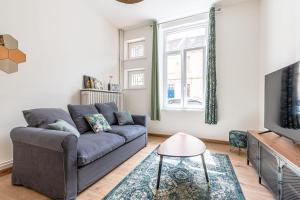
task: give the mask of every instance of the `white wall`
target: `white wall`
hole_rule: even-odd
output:
[[[260,82],[260,127],[263,128],[264,108],[264,76],[269,73],[277,70],[295,62],[300,60],[300,11],[299,13],[300,5],[300,0],[261,0],[260,5],[260,70],[259,74]]]
[[[218,87],[219,121],[217,125],[208,125],[204,123],[204,112],[196,111],[172,111],[162,110],[161,115],[163,119],[159,122],[150,122],[149,132],[164,134],[172,134],[181,131],[203,138],[222,140],[228,140],[228,131],[232,129],[238,129],[245,130],[258,128],[258,106],[259,102],[258,93],[258,23],[258,1],[247,1],[236,4],[223,6],[222,12],[217,14],[217,34],[217,67]],[[145,99],[143,95],[147,96],[150,92],[150,78],[148,81],[146,91],[142,91],[141,93],[135,92],[127,97],[128,101],[125,104],[125,108],[134,113],[143,110],[145,114],[149,115],[150,99]],[[151,63],[147,62],[147,66],[151,69]],[[131,31],[132,32],[141,32],[140,30]],[[149,31],[142,34],[148,35]]]
[[[82,87],[82,76],[86,74],[94,76],[106,82],[110,73],[118,79],[118,30],[105,20],[90,6],[83,0],[28,0],[24,1],[14,0],[0,0],[1,9],[0,16],[0,33],[5,34],[10,34],[19,40],[19,48],[27,54],[27,62],[19,65],[19,73],[7,74],[0,70],[0,97],[1,101],[0,108],[0,164],[12,159],[12,146],[9,135],[10,130],[14,127],[26,125],[21,112],[24,109],[43,107],[56,107],[66,109],[66,105],[70,103],[75,104],[79,104],[79,91]]]

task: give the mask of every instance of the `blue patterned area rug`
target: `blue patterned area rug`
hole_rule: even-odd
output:
[[[156,187],[157,175],[158,171],[159,157],[155,150],[144,160],[118,184],[104,199],[107,200],[150,200],[154,199],[169,200],[181,200],[179,199],[189,200],[244,200],[245,198],[242,191],[229,158],[228,155],[205,152],[205,159],[208,171],[208,175],[210,180],[210,187],[207,185],[203,168],[200,156],[185,158],[180,158],[164,157],[163,161],[160,188],[157,192]]]

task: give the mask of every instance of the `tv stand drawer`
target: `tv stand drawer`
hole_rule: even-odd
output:
[[[262,179],[277,200],[300,200],[300,162],[298,162],[300,157],[300,145],[295,145],[289,140],[285,138],[279,136],[273,133],[269,133],[261,135],[256,131],[248,131],[248,140],[247,159],[252,165],[256,170],[259,176],[259,183]]]

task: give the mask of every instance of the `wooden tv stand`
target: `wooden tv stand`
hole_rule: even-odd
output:
[[[256,170],[259,176],[259,183],[264,182],[271,191],[276,199],[283,200],[293,200],[300,199],[300,145],[295,144],[290,140],[286,138],[279,136],[272,132],[263,134],[259,134],[259,131],[248,131],[248,149],[247,164],[251,163]]]

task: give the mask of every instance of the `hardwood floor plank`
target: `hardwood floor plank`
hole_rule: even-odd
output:
[[[154,136],[149,136],[149,142],[147,146],[129,159],[121,165],[115,169],[93,185],[80,194],[77,199],[82,200],[98,200],[102,198],[109,192],[132,170],[151,152],[155,149],[157,145],[164,141],[166,138]],[[251,166],[247,166],[246,161],[246,153],[242,151],[241,155],[234,151],[230,152],[229,150],[229,146],[225,144],[220,144],[210,143],[206,142],[207,147],[209,152],[215,152],[228,154],[232,163],[237,176],[240,183],[245,196],[247,200],[256,200],[256,199],[273,200],[274,199],[270,192],[263,186],[258,183],[258,177],[255,171]],[[23,187],[15,186],[11,186],[11,174],[7,174],[7,175],[0,177],[0,200],[45,200],[50,199],[32,190]]]

